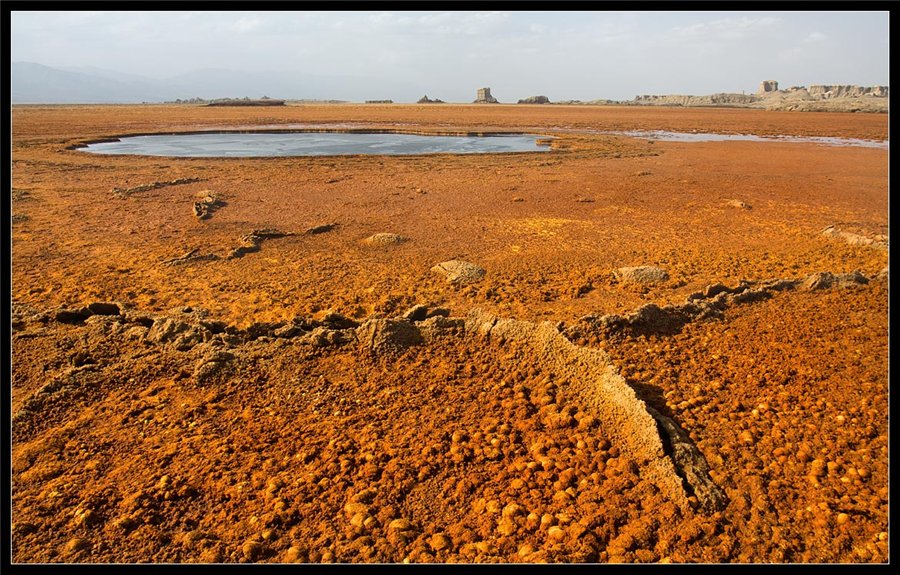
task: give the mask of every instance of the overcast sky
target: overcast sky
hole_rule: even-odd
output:
[[[396,93],[401,85],[427,86],[428,95],[450,101],[471,101],[478,87],[489,86],[498,100],[511,101],[540,93],[553,100],[630,99],[639,94],[708,94],[718,92],[755,92],[761,80],[776,79],[782,88],[797,85],[824,84],[888,85],[889,81],[889,12],[485,12],[305,12],[125,12],[14,11],[11,15],[11,60],[60,67],[91,66],[163,79],[207,67],[280,73],[357,76],[373,82],[372,93],[407,101],[412,95]]]

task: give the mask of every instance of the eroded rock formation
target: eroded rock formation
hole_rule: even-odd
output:
[[[472,103],[498,103],[498,100],[491,95],[490,89],[491,88],[487,87],[478,89],[477,94],[477,99]]]

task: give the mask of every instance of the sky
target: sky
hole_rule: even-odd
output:
[[[407,94],[410,85],[426,87],[428,96],[454,102],[472,101],[478,87],[491,87],[493,95],[503,102],[543,94],[553,100],[630,99],[640,94],[709,94],[719,92],[754,93],[762,80],[778,80],[780,87],[817,84],[889,85],[889,12],[761,12],[459,11],[449,12],[403,11],[278,12],[270,11],[140,11],[12,11],[11,16],[11,62],[35,62],[54,67],[92,67],[162,79],[205,69],[224,69],[285,75],[304,74],[355,77],[371,86],[372,95],[405,102],[422,94]]]

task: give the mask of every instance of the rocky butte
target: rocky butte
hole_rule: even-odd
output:
[[[486,87],[487,88],[481,88],[477,90],[477,99],[472,103],[498,103],[498,100],[491,95],[490,88]]]

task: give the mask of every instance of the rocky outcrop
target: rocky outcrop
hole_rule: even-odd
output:
[[[778,91],[778,82],[773,80],[763,80],[760,84],[757,94],[762,95],[772,92]]]
[[[702,96],[680,95],[638,95],[630,104],[641,105],[678,106],[692,107],[695,106],[718,106],[747,105],[759,101],[759,97],[755,95],[751,95],[732,93],[718,93],[710,95]]]
[[[689,95],[640,95],[629,101],[611,102],[626,105],[644,105],[698,107],[710,106],[759,108],[768,110],[815,111],[888,112],[889,103],[889,86],[825,85],[795,86],[785,89],[779,89],[777,80],[766,80],[761,82],[756,94],[719,93],[701,96]]]
[[[490,88],[480,88],[477,92],[477,99],[472,103],[498,103],[498,100],[491,95]]]
[[[435,103],[443,103],[445,102],[439,99],[431,99],[426,95],[425,95],[416,102],[420,104]]]
[[[600,316],[588,315],[579,319],[578,323],[566,329],[565,334],[572,339],[577,339],[585,331],[597,331],[609,334],[621,332],[637,335],[669,335],[677,333],[687,323],[701,320],[722,318],[724,312],[729,306],[768,299],[778,292],[791,290],[812,291],[835,288],[844,289],[866,284],[873,279],[882,279],[887,276],[877,275],[870,279],[857,270],[849,273],[836,274],[829,272],[814,273],[799,279],[774,279],[763,282],[741,281],[737,286],[730,288],[720,283],[708,285],[704,290],[688,295],[685,303],[660,306],[654,303],[648,303],[626,315],[612,314]]]
[[[810,96],[817,99],[845,98],[866,97],[864,96],[889,98],[889,88],[886,86],[876,86],[866,87],[854,85],[810,85],[807,91]]]
[[[541,95],[537,96],[533,96],[526,98],[518,100],[517,104],[547,104],[551,102],[548,97]]]
[[[889,107],[889,88],[885,86],[827,85],[793,86],[783,90],[778,89],[775,81],[775,89],[760,93],[761,101],[754,106],[772,110],[803,111],[840,111],[863,112],[887,112]]]
[[[206,106],[216,107],[217,106],[285,106],[285,100],[275,99],[265,97],[258,99],[251,99],[246,97],[242,99],[234,99],[228,98],[213,100],[206,104]]]
[[[865,235],[849,232],[841,229],[831,224],[822,231],[823,236],[840,239],[850,245],[871,247],[877,249],[888,250],[888,236],[881,234],[873,234]]]

